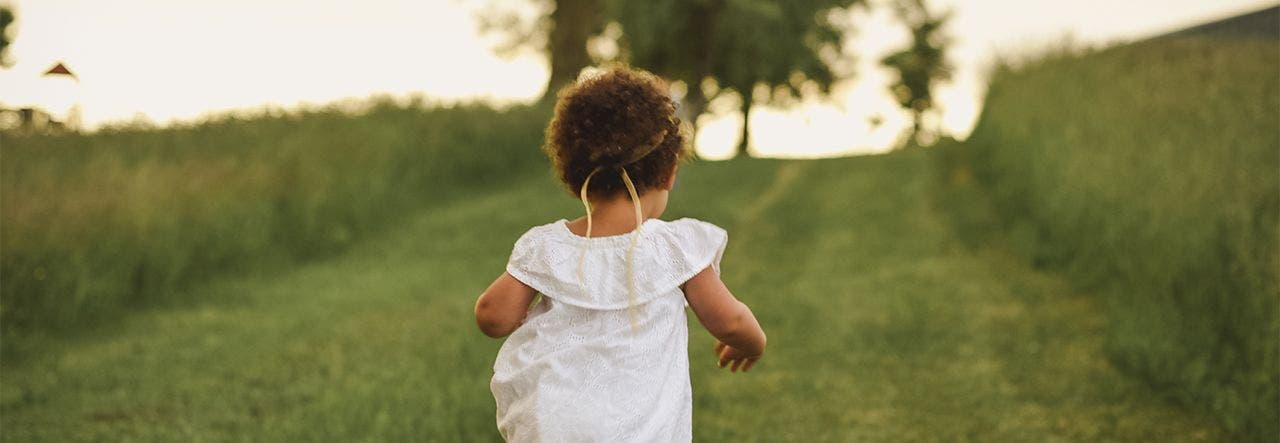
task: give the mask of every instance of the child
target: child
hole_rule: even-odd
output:
[[[474,314],[481,331],[494,338],[510,335],[497,354],[491,386],[497,405],[497,421],[501,436],[510,441],[691,441],[691,392],[688,369],[686,303],[709,332],[719,340],[715,348],[719,366],[747,372],[765,349],[766,337],[749,308],[734,297],[719,279],[719,262],[727,240],[727,232],[711,224],[689,218],[669,222],[660,220],[674,183],[679,161],[688,154],[665,84],[649,73],[624,68],[613,68],[562,89],[546,134],[546,149],[562,182],[583,201],[587,215],[572,221],[560,220],[530,229],[516,243],[505,272],[478,298]],[[536,293],[544,295],[531,308]]]

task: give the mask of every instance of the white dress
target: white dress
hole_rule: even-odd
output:
[[[690,441],[692,430],[685,299],[680,286],[710,265],[717,273],[727,238],[726,232],[713,224],[687,218],[669,222],[655,219],[644,221],[634,255],[634,302],[628,302],[627,257],[631,234],[586,239],[569,231],[565,219],[530,229],[516,243],[505,271],[543,295],[521,326],[508,337],[498,353],[490,386],[496,401],[499,433],[508,441],[629,441],[652,442]]]

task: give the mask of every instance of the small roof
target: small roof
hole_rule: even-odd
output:
[[[46,71],[42,76],[59,75],[65,75],[73,78],[78,80],[78,77],[73,73],[61,62],[57,62],[57,63]]]

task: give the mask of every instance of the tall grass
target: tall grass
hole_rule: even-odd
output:
[[[1010,233],[1011,244],[1040,265],[1064,271],[1074,282],[1104,297],[1109,319],[1108,353],[1116,364],[1140,375],[1195,408],[1210,411],[1230,429],[1261,440],[1280,434],[1280,290],[1277,286],[1280,268],[1280,133],[1280,41],[1175,39],[1148,41],[1083,55],[1062,54],[999,72],[993,77],[985,110],[970,139],[943,157],[953,160],[951,178],[959,184],[973,177],[990,195],[995,214]]]
[[[402,106],[388,100],[374,100],[362,111],[353,113],[335,106],[320,110],[219,117],[202,123],[169,128],[115,128],[84,135],[24,136],[5,135],[0,146],[0,319],[6,336],[100,320],[124,307],[185,297],[184,285],[215,275],[337,251],[398,215],[447,198],[458,189],[507,180],[537,170],[541,129],[547,112],[523,107],[501,112],[480,106],[428,107],[417,102]]]

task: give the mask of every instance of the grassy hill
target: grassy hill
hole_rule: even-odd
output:
[[[978,220],[997,220],[1012,248],[1039,267],[1063,272],[1077,289],[1097,293],[1108,319],[1107,350],[1113,361],[1192,408],[1216,415],[1232,430],[1245,432],[1261,442],[1280,434],[1280,192],[1280,43],[1272,33],[1267,39],[1167,37],[1082,55],[1061,54],[998,73],[992,83],[985,111],[968,142],[948,149],[945,165],[954,193],[969,186],[990,197],[994,218],[978,213]],[[980,229],[967,229],[970,242]],[[981,200],[968,199],[966,204],[981,206]]]
[[[1191,413],[1113,368],[1102,352],[1105,323],[1097,301],[1008,254],[964,247],[931,203],[932,160],[923,153],[818,161],[744,160],[686,166],[667,215],[700,217],[729,229],[730,243],[723,262],[725,281],[755,310],[770,335],[770,352],[752,373],[732,375],[714,368],[710,337],[692,322],[690,354],[694,389],[695,438],[700,441],[1044,441],[1051,440],[1210,441],[1228,438],[1211,418]],[[192,293],[191,304],[146,310],[73,339],[47,339],[34,344],[44,351],[17,363],[6,362],[0,392],[0,437],[7,441],[137,440],[142,441],[483,441],[497,438],[487,381],[499,342],[480,335],[470,315],[475,297],[501,270],[516,236],[532,225],[577,215],[581,207],[547,176],[538,176],[425,210],[353,247],[348,253],[284,272],[215,281]]]

